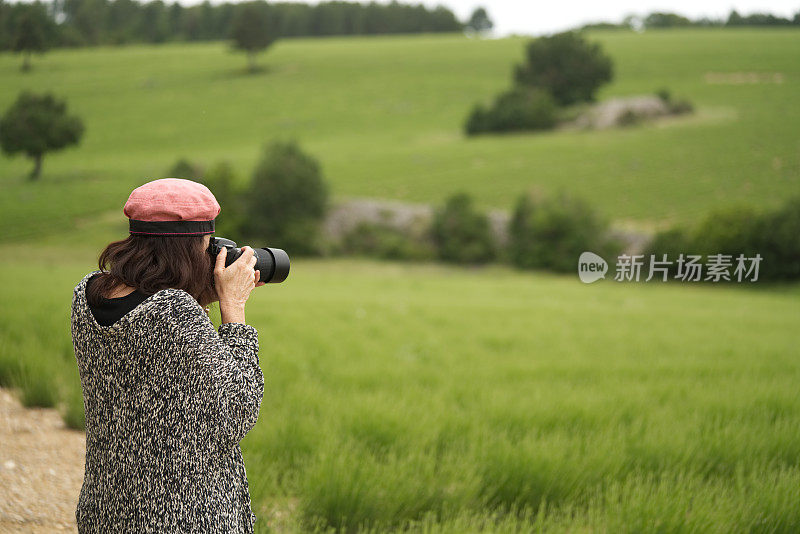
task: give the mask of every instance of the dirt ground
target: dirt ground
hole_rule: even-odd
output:
[[[16,533],[77,532],[75,521],[75,510],[83,478],[85,451],[85,434],[81,432],[67,429],[57,411],[53,409],[25,409],[8,390],[0,389],[0,533]]]

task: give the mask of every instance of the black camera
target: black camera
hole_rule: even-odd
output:
[[[288,255],[284,250],[276,248],[253,248],[254,255],[257,259],[254,269],[260,271],[260,276],[259,280],[268,283],[278,283],[282,282],[287,278],[290,268],[290,261]],[[227,249],[225,263],[226,268],[242,255],[242,251],[235,242],[229,239],[217,237],[212,237],[208,249],[209,254],[215,259],[219,253],[223,248]]]

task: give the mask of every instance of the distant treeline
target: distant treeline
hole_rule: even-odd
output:
[[[156,43],[171,41],[195,41],[229,39],[234,12],[243,4],[225,3],[213,5],[208,1],[192,6],[183,6],[177,2],[166,3],[161,0],[142,2],[134,0],[54,0],[50,2],[18,3],[13,4],[0,0],[0,50],[10,49],[14,29],[27,9],[37,10],[47,21],[47,38],[51,47],[143,42]],[[334,1],[312,5],[300,3],[268,3],[260,0],[255,2],[268,11],[276,37],[407,33],[460,31],[465,27],[448,8],[440,6],[430,9],[421,4],[415,5],[394,2],[387,4]]]
[[[665,12],[653,12],[645,16],[630,15],[618,23],[610,22],[601,22],[584,25],[580,29],[650,29],[694,26],[699,27],[726,27],[749,26],[800,26],[800,10],[791,18],[785,18],[766,13],[753,13],[749,15],[741,15],[736,10],[732,10],[727,17],[717,19],[705,17],[693,20],[677,13]]]

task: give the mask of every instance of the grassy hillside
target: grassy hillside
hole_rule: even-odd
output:
[[[397,526],[431,513],[429,531],[477,531],[495,510],[515,506],[548,511],[537,519],[557,531],[651,532],[796,532],[800,525],[797,503],[800,498],[800,372],[795,333],[800,325],[797,288],[772,292],[657,284],[623,285],[607,282],[585,287],[574,279],[514,273],[503,268],[475,271],[421,265],[412,267],[364,262],[296,262],[290,283],[257,289],[248,305],[248,319],[259,331],[266,390],[259,423],[243,442],[255,511],[283,532],[316,522],[326,525],[365,523]],[[22,372],[34,391],[58,391],[73,415],[82,409],[69,335],[68,308],[72,286],[89,270],[92,256],[88,250],[24,247],[11,257],[3,246],[0,277],[10,282],[0,296],[0,379]],[[506,519],[505,528],[531,529],[532,519]]]
[[[547,190],[563,188],[588,196],[611,218],[635,220],[639,226],[666,219],[694,219],[713,206],[739,201],[768,206],[800,188],[800,154],[797,149],[800,119],[800,31],[693,29],[645,33],[613,32],[592,34],[615,59],[616,78],[599,97],[648,93],[664,86],[698,104],[699,112],[692,118],[616,132],[531,134],[465,139],[460,124],[475,101],[490,98],[509,83],[511,66],[522,58],[524,39],[472,40],[459,35],[403,36],[283,40],[261,59],[267,70],[255,77],[243,74],[244,57],[231,52],[224,43],[188,44],[52,51],[37,61],[32,74],[19,73],[20,57],[0,54],[0,109],[7,108],[21,89],[52,90],[67,97],[72,110],[84,118],[88,131],[81,147],[46,158],[42,183],[31,185],[24,181],[31,164],[23,159],[0,158],[0,217],[6,240],[71,226],[74,218],[120,208],[132,186],[161,176],[176,158],[183,155],[206,163],[228,158],[246,178],[265,140],[292,135],[321,160],[336,195],[384,197],[434,202],[459,189],[474,193],[484,206],[508,207],[519,192],[534,185]],[[734,76],[706,78],[709,73],[737,74],[751,72],[764,74],[760,83],[742,83]]]

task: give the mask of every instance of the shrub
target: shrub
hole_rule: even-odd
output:
[[[680,100],[674,101],[670,104],[670,112],[673,114],[684,114],[694,112],[694,107],[692,103],[687,100]]]
[[[185,158],[179,158],[167,172],[167,176],[175,178],[179,178],[193,180],[200,180],[203,174],[203,167],[200,165]]]
[[[290,254],[314,254],[320,251],[319,234],[320,223],[326,212],[329,193],[317,161],[303,152],[295,142],[282,142],[276,141],[265,147],[263,156],[255,170],[250,184],[245,193],[245,217],[242,224],[242,230],[246,237],[264,242],[269,246],[284,248]]]
[[[657,232],[643,253],[646,266],[649,271],[649,267],[651,256],[657,261],[661,261],[666,253],[667,260],[674,262],[668,268],[668,273],[670,277],[674,277],[677,273],[677,265],[675,262],[681,254],[687,255],[697,253],[693,249],[692,239],[688,230],[681,227],[675,227]]]
[[[648,246],[648,253],[654,253],[667,254],[669,258],[676,257],[681,253],[689,253],[692,246],[691,237],[686,229],[679,227],[675,227],[658,232]]]
[[[763,258],[761,233],[764,229],[764,215],[749,207],[742,206],[719,209],[710,213],[693,228],[690,234],[685,253],[701,255],[703,259],[701,263],[707,263],[709,255],[719,254],[731,256],[732,266],[730,270],[731,279],[733,282],[733,271],[737,263],[736,258],[743,253],[748,258],[753,257],[759,252]],[[764,272],[765,263],[763,260],[759,267],[759,281],[770,278],[769,274]],[[677,257],[670,259],[674,261]]]
[[[603,84],[610,81],[613,75],[611,59],[604,53],[599,44],[587,42],[581,34],[574,32],[565,32],[549,36],[541,37],[528,42],[526,49],[526,62],[515,67],[514,78],[516,83],[522,86],[542,88],[550,93],[559,105],[564,106],[583,101],[593,101],[597,89]]]
[[[656,95],[660,100],[666,104],[668,104],[672,100],[671,91],[667,88],[661,88],[656,91]]]
[[[384,223],[376,223],[362,222],[345,235],[341,243],[340,251],[345,254],[367,256],[390,260],[425,260],[433,258],[435,254],[432,245],[428,242],[418,238],[405,231]]]
[[[519,197],[509,227],[509,259],[517,267],[529,269],[546,269],[562,272],[572,272],[575,268],[580,254],[585,251],[594,252],[606,258],[616,257],[618,245],[609,238],[607,223],[598,216],[583,200],[561,193],[551,197],[541,197],[526,193]]]
[[[491,108],[486,109],[483,105],[475,105],[465,125],[465,130],[468,135],[474,135],[478,133],[521,130],[537,130],[553,128],[557,121],[557,108],[554,100],[546,91],[539,89],[515,88],[500,95],[496,98]]]
[[[485,263],[495,258],[495,251],[488,217],[474,208],[471,197],[464,193],[451,196],[442,207],[436,211],[433,221],[431,231],[439,258],[445,261],[457,263]]]
[[[473,135],[491,131],[489,116],[490,111],[483,104],[476,104],[473,108],[465,123],[464,128],[466,135]]]
[[[719,209],[712,212],[693,228],[689,244],[697,253],[708,254],[736,254],[740,253],[753,254],[757,252],[762,215],[746,205]]]
[[[628,109],[621,114],[617,120],[617,124],[624,127],[627,126],[631,126],[641,123],[642,117],[632,109]]]
[[[215,222],[215,231],[216,235],[236,236],[240,231],[245,215],[243,207],[244,193],[237,185],[237,179],[232,166],[227,162],[223,161],[216,164],[199,180],[211,190],[221,207],[221,211]]]
[[[674,100],[669,89],[665,88],[662,88],[656,91],[656,94],[668,108],[671,114],[679,114],[690,113],[694,110],[694,106],[687,100]]]
[[[779,209],[764,215],[756,232],[757,240],[755,244],[756,249],[764,258],[762,265],[765,278],[771,280],[800,280],[800,196],[789,200]]]
[[[758,280],[767,281],[800,280],[800,197],[791,199],[778,209],[765,212],[759,212],[749,207],[730,207],[714,211],[689,230],[674,228],[658,233],[645,253],[647,260],[652,253],[660,259],[664,253],[673,263],[681,253],[703,256],[704,263],[711,254],[731,255],[732,266],[730,270],[732,280],[737,258],[741,253],[747,258],[752,258],[759,254],[762,258],[759,268]],[[677,266],[673,265],[671,271],[674,275]]]

